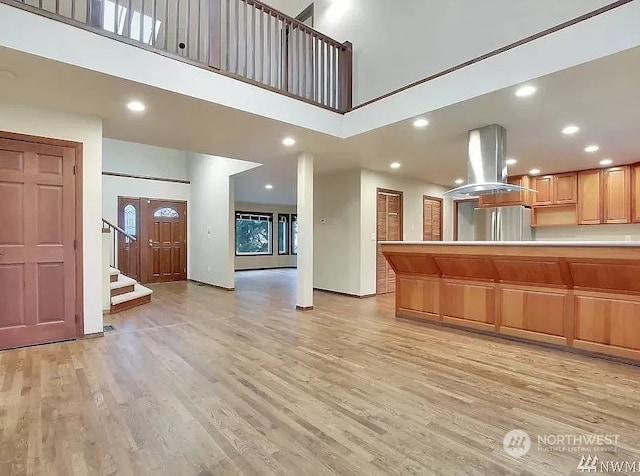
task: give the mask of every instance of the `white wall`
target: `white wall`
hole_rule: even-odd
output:
[[[269,213],[273,213],[273,249],[271,255],[246,256],[235,256],[235,270],[261,269],[295,267],[297,262],[297,255],[278,255],[278,214],[296,214],[297,210],[295,206],[277,205],[235,202],[235,211],[243,211]],[[235,237],[235,226],[231,231]]]
[[[400,1],[380,0],[314,0],[314,28],[340,41],[351,41],[354,45],[354,104],[358,104],[436,73],[606,5],[610,0],[494,0],[488,1],[466,0],[447,1],[437,0],[404,0]],[[306,0],[270,0],[269,4],[294,17],[312,1]]]
[[[234,260],[235,254],[234,231],[234,182],[232,176],[256,166],[258,164],[202,154],[189,153],[192,204],[190,218],[191,246],[191,260],[189,264],[189,279],[229,289],[234,288]]]
[[[423,195],[439,197],[448,189],[440,186],[426,183],[397,175],[366,170],[362,170],[361,179],[361,198],[362,206],[361,237],[361,295],[375,294],[376,290],[376,224],[377,188],[384,188],[403,192],[403,239],[409,241],[421,241],[423,237]],[[452,202],[449,198],[443,201],[443,237],[445,241],[452,240]]]
[[[84,333],[89,334],[103,332],[102,303],[102,272],[101,201],[102,135],[102,121],[98,118],[74,115],[15,105],[0,104],[0,130],[31,135],[79,142],[83,144],[83,279],[84,305]]]
[[[314,177],[314,288],[356,295],[360,295],[361,222],[360,169],[351,171]]]
[[[593,225],[553,227],[541,227],[535,229],[535,237],[536,241],[640,241],[640,225],[636,224],[628,224],[624,225]]]

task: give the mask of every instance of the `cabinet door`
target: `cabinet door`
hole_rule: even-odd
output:
[[[630,168],[627,166],[610,168],[603,171],[604,195],[604,223],[629,223],[631,220],[630,179]]]
[[[485,195],[481,195],[479,198],[479,207],[482,208],[488,208],[495,207],[497,202],[497,195],[499,194],[489,194]]]
[[[640,164],[636,164],[631,168],[632,180],[631,190],[632,196],[632,221],[636,223],[640,222]]]
[[[590,170],[578,173],[578,189],[577,193],[578,213],[578,223],[582,225],[597,224],[602,224],[602,204],[603,200],[602,185],[602,176],[600,170]]]
[[[550,205],[554,203],[553,198],[553,176],[548,174],[547,176],[535,177],[533,179],[533,188],[538,192],[534,194],[533,201],[533,205],[536,206]]]
[[[564,174],[559,174],[554,176],[554,204],[572,204],[577,202],[577,173],[566,173]]]

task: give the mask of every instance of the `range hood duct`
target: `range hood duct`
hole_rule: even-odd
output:
[[[496,124],[469,131],[468,148],[468,184],[447,191],[444,195],[451,197],[467,197],[499,193],[531,191],[531,189],[507,183],[506,144],[506,130],[502,126]]]

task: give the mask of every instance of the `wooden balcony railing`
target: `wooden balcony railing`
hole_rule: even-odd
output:
[[[342,44],[314,30],[301,22],[281,13],[258,0],[0,0],[0,1],[79,26],[150,49],[154,49],[201,66],[215,69],[224,74],[342,113],[352,110],[352,45],[348,42]]]

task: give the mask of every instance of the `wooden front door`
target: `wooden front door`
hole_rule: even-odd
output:
[[[442,241],[442,230],[443,200],[440,198],[425,196],[423,198],[423,241]]]
[[[139,244],[140,228],[140,198],[118,197],[118,226],[128,234],[139,240],[133,240],[118,233],[118,259],[117,266],[121,273],[140,282],[139,264],[140,264]]]
[[[0,349],[76,338],[76,258],[75,254],[76,224],[76,178],[74,172],[76,164],[76,148],[35,142],[0,138],[0,202],[4,210],[0,227]]]
[[[402,227],[403,204],[402,203],[402,192],[388,190],[378,189],[377,194],[377,241],[399,241],[403,240]],[[379,244],[377,247],[377,264],[376,268],[377,282],[377,294],[395,293],[396,285],[396,280],[395,273],[386,260],[380,250]]]
[[[146,225],[140,245],[147,249],[143,255],[143,265],[147,270],[146,282],[161,282],[187,280],[187,225],[186,202],[142,199],[144,205]]]

